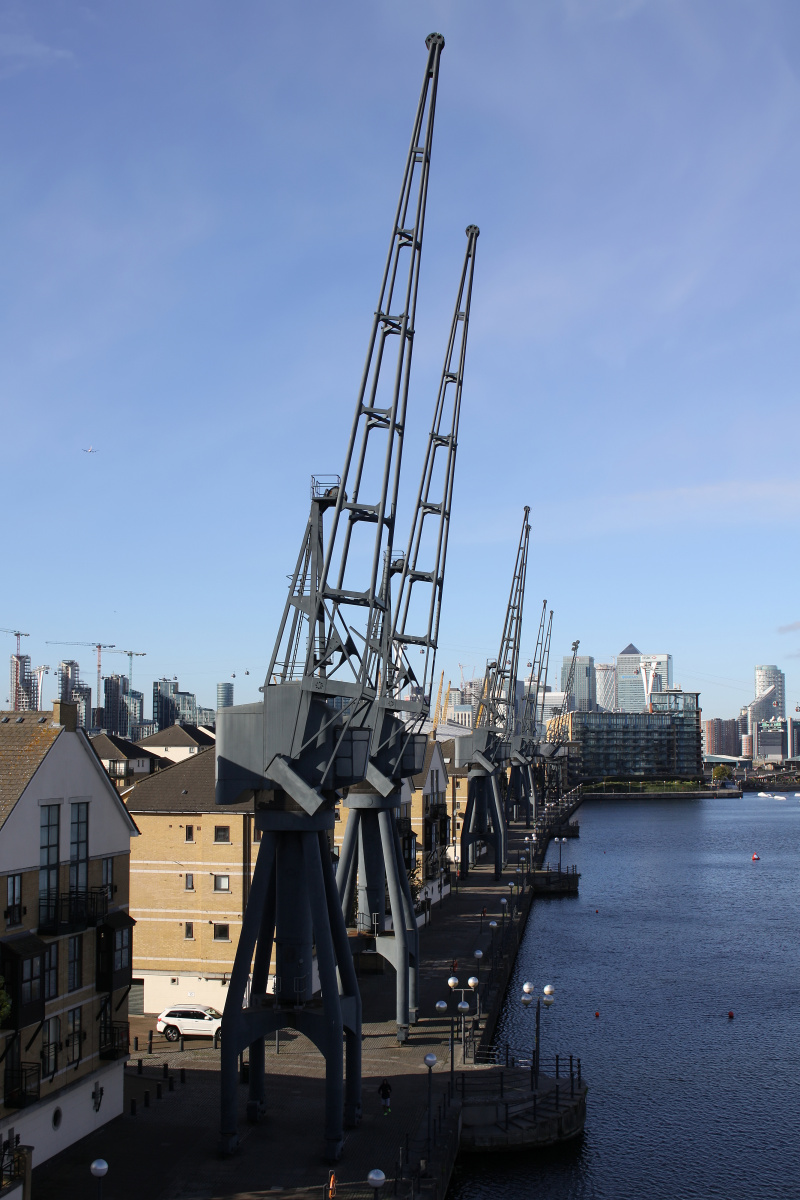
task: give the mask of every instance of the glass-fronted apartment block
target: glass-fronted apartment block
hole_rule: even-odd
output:
[[[596,680],[594,660],[592,656],[581,655],[576,657],[575,668],[572,686],[570,690],[574,698],[574,708],[579,711],[592,711],[597,707],[596,694]],[[566,691],[572,659],[572,655],[565,655],[562,660],[561,677],[561,692]]]
[[[759,698],[773,686],[775,687],[773,712],[768,715],[786,718],[785,695],[785,675],[775,664],[770,665],[755,666],[755,697]]]
[[[698,693],[680,692],[674,690],[653,694],[650,712],[573,712],[565,715],[558,739],[568,742],[568,770],[570,785],[609,778],[622,779],[698,779],[702,777],[701,713]],[[552,723],[548,727],[548,738],[555,738],[557,730],[551,728]]]

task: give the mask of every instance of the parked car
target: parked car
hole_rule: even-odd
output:
[[[212,1007],[199,1005],[186,1004],[173,1006],[163,1011],[157,1018],[157,1031],[163,1033],[168,1041],[175,1042],[182,1036],[200,1036],[220,1038],[221,1014]]]

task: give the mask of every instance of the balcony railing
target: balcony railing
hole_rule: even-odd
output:
[[[435,803],[431,802],[425,815],[432,820],[439,820],[446,819],[448,815],[446,803]]]
[[[83,891],[72,891],[65,893],[49,893],[39,898],[39,933],[54,935],[67,932],[77,932],[100,923],[106,916],[108,903],[107,888],[101,887]]]
[[[112,1059],[127,1058],[129,1051],[129,1026],[127,1022],[114,1022],[101,1025],[99,1051],[100,1057],[104,1059]]]
[[[411,818],[407,817],[401,817],[396,819],[398,834],[402,837],[407,837],[411,835],[412,831],[412,825]]]
[[[20,1109],[37,1102],[40,1096],[41,1069],[39,1064],[27,1063],[22,1063],[18,1066],[4,1068],[4,1103],[7,1108]]]

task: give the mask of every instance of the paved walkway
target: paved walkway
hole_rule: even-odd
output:
[[[208,1040],[187,1040],[183,1052],[155,1034],[152,1057],[146,1053],[148,1028],[154,1027],[154,1017],[131,1019],[131,1038],[138,1036],[140,1049],[126,1067],[126,1114],[34,1170],[34,1200],[56,1200],[85,1194],[90,1181],[88,1167],[96,1156],[109,1161],[102,1200],[239,1200],[271,1190],[323,1186],[329,1171],[323,1155],[324,1062],[315,1047],[293,1029],[281,1033],[279,1054],[272,1043],[267,1050],[267,1117],[256,1127],[245,1122],[246,1087],[240,1087],[241,1150],[229,1160],[218,1157],[219,1101],[218,1053]],[[394,971],[387,965],[383,975],[361,976],[363,1008],[363,1118],[359,1128],[349,1131],[336,1175],[341,1184],[363,1182],[371,1169],[378,1167],[392,1180],[400,1150],[416,1130],[426,1111],[426,1069],[422,1061],[428,1051],[436,1053],[434,1110],[448,1085],[450,1020],[436,1017],[435,1001],[446,998],[456,1008],[446,982],[456,959],[462,984],[475,972],[474,949],[490,950],[489,919],[501,920],[500,895],[509,896],[526,830],[518,825],[511,829],[509,867],[498,884],[488,863],[471,872],[468,882],[432,910],[432,922],[420,931],[420,1020],[403,1046],[397,1044],[394,1016]],[[385,1075],[393,1085],[391,1117],[384,1117],[377,1088]],[[457,1070],[484,1070],[469,1063],[463,1068],[457,1046]],[[163,1063],[175,1082],[171,1093],[163,1074]],[[131,1098],[137,1099],[137,1116],[129,1116]],[[136,1057],[143,1058],[143,1074],[137,1074]],[[144,1091],[150,1093],[150,1107],[144,1108]],[[185,1069],[186,1083],[180,1084],[180,1067]],[[159,1081],[164,1096],[155,1098]]]

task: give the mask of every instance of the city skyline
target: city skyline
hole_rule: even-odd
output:
[[[776,662],[785,670],[789,709],[800,699],[797,567],[786,553],[800,494],[791,438],[775,440],[761,458],[752,457],[752,415],[766,406],[777,429],[793,427],[800,319],[793,297],[800,256],[793,196],[800,178],[797,7],[788,1],[724,6],[567,0],[537,6],[414,4],[388,10],[357,0],[343,13],[314,2],[300,10],[242,4],[233,23],[205,4],[70,9],[48,1],[5,11],[0,28],[0,83],[6,108],[19,116],[2,130],[2,158],[18,185],[7,198],[0,244],[13,313],[0,334],[8,454],[4,479],[15,551],[32,528],[52,578],[82,581],[59,591],[58,608],[35,571],[8,570],[0,586],[4,625],[30,630],[34,665],[47,639],[80,635],[147,650],[148,679],[176,674],[208,705],[217,682],[250,669],[237,701],[257,699],[305,524],[309,475],[340,470],[400,177],[424,36],[438,26],[445,36],[397,530],[402,542],[468,222],[481,224],[438,664],[451,680],[497,653],[522,505],[533,505],[524,656],[532,655],[540,599],[555,610],[553,654],[564,654],[575,637],[601,662],[627,644],[671,647],[678,684],[699,691],[705,712],[729,715],[750,698],[753,663]],[[163,542],[161,576],[131,569],[122,588],[109,588],[107,564],[74,508],[57,506],[50,487],[30,488],[30,461],[42,480],[65,479],[80,496],[111,496],[127,470],[125,516]],[[741,581],[742,555],[752,543],[770,567],[770,587]],[[501,464],[507,485],[474,504],[472,483]],[[554,488],[533,488],[530,463],[544,445],[544,470]],[[188,493],[203,515],[187,535],[179,526]],[[181,597],[178,603],[153,602],[166,589],[164,564]],[[234,564],[248,564],[248,588],[231,586]]]

